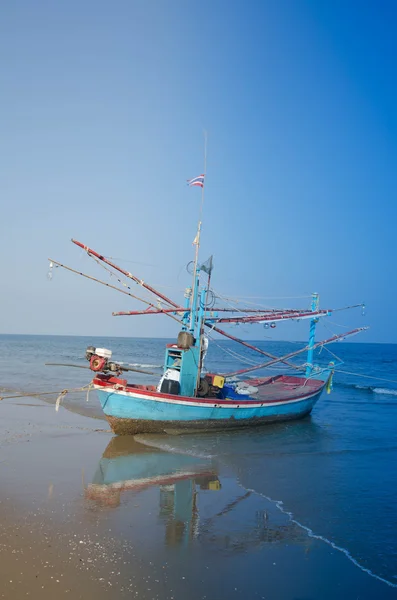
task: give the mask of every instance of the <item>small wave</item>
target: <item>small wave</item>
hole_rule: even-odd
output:
[[[339,382],[334,385],[341,387],[359,390],[364,392],[387,395],[397,396],[397,389],[373,386],[369,385],[352,384],[346,383],[341,383]]]
[[[371,388],[372,393],[387,395],[397,396],[397,391],[396,389],[384,388]]]

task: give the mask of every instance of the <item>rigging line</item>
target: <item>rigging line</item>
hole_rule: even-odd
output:
[[[160,265],[156,265],[148,263],[140,262],[122,258],[109,256],[105,256],[103,257],[109,260],[116,260],[128,263],[135,264],[143,266],[146,266],[159,268],[162,266]]]
[[[211,290],[214,294],[216,298],[222,300],[230,307],[236,312],[238,312],[248,316],[248,312],[252,312],[252,306],[259,307],[260,310],[263,310],[263,312],[281,312],[285,311],[294,310],[289,308],[279,308],[272,306],[258,303],[246,302],[249,306],[237,307],[238,300],[232,301],[234,300],[223,295],[212,287]],[[213,308],[216,310],[216,307]]]
[[[250,366],[255,366],[259,363],[256,363],[247,358],[242,356],[237,353],[235,353],[229,349],[224,348],[220,345],[215,342],[213,338],[210,340],[221,350],[226,354],[227,354],[233,358],[234,360],[238,360],[238,362],[249,365]]]
[[[240,312],[244,312],[244,307],[240,308],[242,309],[237,309],[238,300],[234,300],[225,296],[224,296],[219,293],[215,291],[214,290],[215,295],[219,298],[223,300],[224,302],[229,303],[230,306],[236,306],[236,310],[240,310]],[[271,306],[266,304],[254,303],[246,302],[246,304],[250,304],[252,306],[257,307],[261,309],[268,310],[272,310],[275,308]]]
[[[232,304],[228,299],[224,297],[215,290],[213,290],[216,296],[217,297],[221,298],[228,306],[236,310],[236,312],[241,313],[245,315],[247,315],[247,313],[242,309],[241,309],[235,305]]]
[[[254,307],[258,308],[264,312],[284,312],[294,310],[299,310],[297,309],[277,307],[271,305],[251,302],[246,301],[245,304],[249,306],[244,306],[239,309],[236,308],[236,313],[237,311],[244,312],[251,311],[253,306]],[[215,292],[216,296],[221,299],[225,302],[229,302],[230,305],[233,306],[230,302],[232,299],[225,297],[220,294]],[[238,301],[235,301],[234,305],[238,304]],[[303,310],[305,309],[300,309]]]
[[[231,303],[229,299],[225,297],[214,289],[211,291],[213,291],[216,297],[221,299],[230,307],[236,312],[240,313],[245,316],[249,316],[249,312],[253,310],[248,307],[237,307],[236,303]],[[279,309],[258,304],[250,303],[255,306],[258,306],[266,312],[271,311],[280,312],[284,309]],[[287,308],[283,310],[288,310]]]
[[[157,287],[158,288],[169,289],[175,291],[179,293],[184,293],[185,290],[175,286],[171,286],[167,285],[154,283],[153,285]]]
[[[346,374],[360,377],[370,379],[384,382],[389,383],[397,384],[397,380],[390,380],[388,379],[371,376],[358,373],[335,369],[335,372],[342,373]]]
[[[163,294],[141,279],[108,260],[94,250],[74,239],[72,239],[72,242],[79,247],[84,249],[90,257],[94,256],[98,259],[106,263],[113,269],[117,271],[141,286],[146,290],[158,297],[171,306],[178,306],[174,301]]]
[[[255,366],[259,363],[234,351],[230,350],[229,348],[225,348],[218,344],[214,338],[214,337],[207,333],[207,335],[216,346],[224,352],[230,355],[234,358],[238,358],[241,361],[245,363],[250,365]]]
[[[296,351],[287,354],[281,357],[275,358],[274,360],[268,361],[256,367],[251,367],[250,369],[246,369],[237,371],[231,373],[223,374],[224,377],[230,377],[236,375],[240,375],[244,373],[258,369],[266,368],[275,364],[279,362],[283,362],[288,361],[289,365],[289,359],[294,357],[309,349],[309,345],[307,345],[302,348]],[[326,340],[315,343],[312,349],[315,350],[321,346],[335,342],[357,334],[368,329],[368,327],[361,327],[345,333],[336,335]]]
[[[121,289],[116,286],[112,285],[94,277],[86,274],[82,272],[78,271],[67,266],[52,259],[48,259],[58,267],[61,267],[72,272],[99,283],[108,287],[114,289],[135,299],[145,303],[150,303],[144,299],[141,298],[129,292],[125,291]],[[130,289],[132,289],[128,286],[124,286]]]
[[[354,308],[361,308],[365,307],[364,303],[359,303],[361,304],[349,305],[348,306],[335,309],[334,308],[332,312],[337,312]]]
[[[95,256],[92,256],[93,260],[102,268],[109,273],[111,278],[115,278],[122,286],[130,290],[132,289],[131,286],[130,286],[126,283],[113,271],[100,262]],[[143,299],[137,298],[139,299],[148,305],[156,307],[148,298]]]
[[[322,348],[332,355],[339,363],[342,363],[345,362],[328,348],[325,346],[322,347]]]
[[[321,323],[326,330],[334,335],[337,335],[337,333],[327,326],[327,324],[322,321]]]
[[[206,322],[205,321],[205,326],[210,327],[214,331],[221,335],[226,337],[265,356],[272,359],[275,359],[289,365],[298,370],[300,370],[300,368],[296,366],[292,363],[284,358],[285,357],[280,358],[253,345],[229,333],[224,330],[214,326]]]
[[[253,296],[235,296],[229,299],[232,299],[230,300],[248,299],[257,299],[268,300],[275,299],[273,300],[290,299],[309,299],[313,296],[309,295],[305,296],[277,296],[273,297]]]
[[[350,327],[348,326],[336,323],[334,321],[328,320],[328,323],[330,323],[335,326],[338,326],[339,327],[348,329]]]
[[[157,308],[157,307],[147,300],[139,297],[131,293],[121,289],[116,286],[107,283],[101,280],[71,268],[56,261],[52,259],[48,259],[56,265],[72,272],[82,276],[88,279],[99,283],[120,292],[146,304],[150,307]],[[182,322],[175,316],[167,313],[163,313],[172,318],[179,323]],[[115,274],[112,274],[120,283],[129,289],[131,288],[119,280]]]

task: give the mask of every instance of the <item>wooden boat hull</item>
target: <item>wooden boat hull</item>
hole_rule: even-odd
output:
[[[135,386],[127,386],[121,390],[100,379],[93,380],[105,415],[114,433],[118,435],[133,435],[141,433],[148,433],[174,431],[208,431],[260,426],[265,424],[302,418],[309,414],[323,391],[326,382],[320,381],[312,381],[305,387],[300,383],[303,379],[288,377],[288,386],[295,378],[297,382],[295,395],[294,388],[286,391],[283,399],[280,389],[265,388],[266,394],[244,399],[189,398],[164,394]]]

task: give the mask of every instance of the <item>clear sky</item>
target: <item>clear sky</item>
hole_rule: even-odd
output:
[[[123,296],[58,268],[51,283],[47,280],[48,256],[102,278],[108,276],[68,240],[73,236],[106,255],[132,261],[120,264],[182,301],[181,291],[191,280],[183,268],[192,257],[200,190],[187,188],[185,180],[203,172],[203,129],[208,130],[208,161],[201,258],[215,254],[214,287],[229,296],[304,296],[318,290],[323,308],[366,301],[367,316],[340,313],[339,324],[372,326],[360,341],[397,342],[396,294],[397,230],[397,4],[385,1],[272,0],[230,1],[69,0],[65,2],[16,0],[3,2],[0,11],[0,259],[1,263],[0,332],[9,333],[163,336],[176,334],[172,321],[162,317],[112,317],[110,312],[136,306]],[[292,329],[279,327],[275,337],[305,337]],[[248,335],[259,339],[264,333],[262,328]]]

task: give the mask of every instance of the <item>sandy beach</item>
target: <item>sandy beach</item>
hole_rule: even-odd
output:
[[[341,553],[315,539],[264,498],[240,486],[235,475],[224,466],[209,459],[163,452],[128,438],[114,438],[108,430],[106,422],[78,415],[62,408],[56,413],[53,406],[35,398],[1,401],[0,440],[0,551],[1,597],[6,599],[67,597],[82,598],[115,598],[134,597],[163,600],[242,598],[291,599],[314,598],[396,598],[396,590],[363,572]]]

